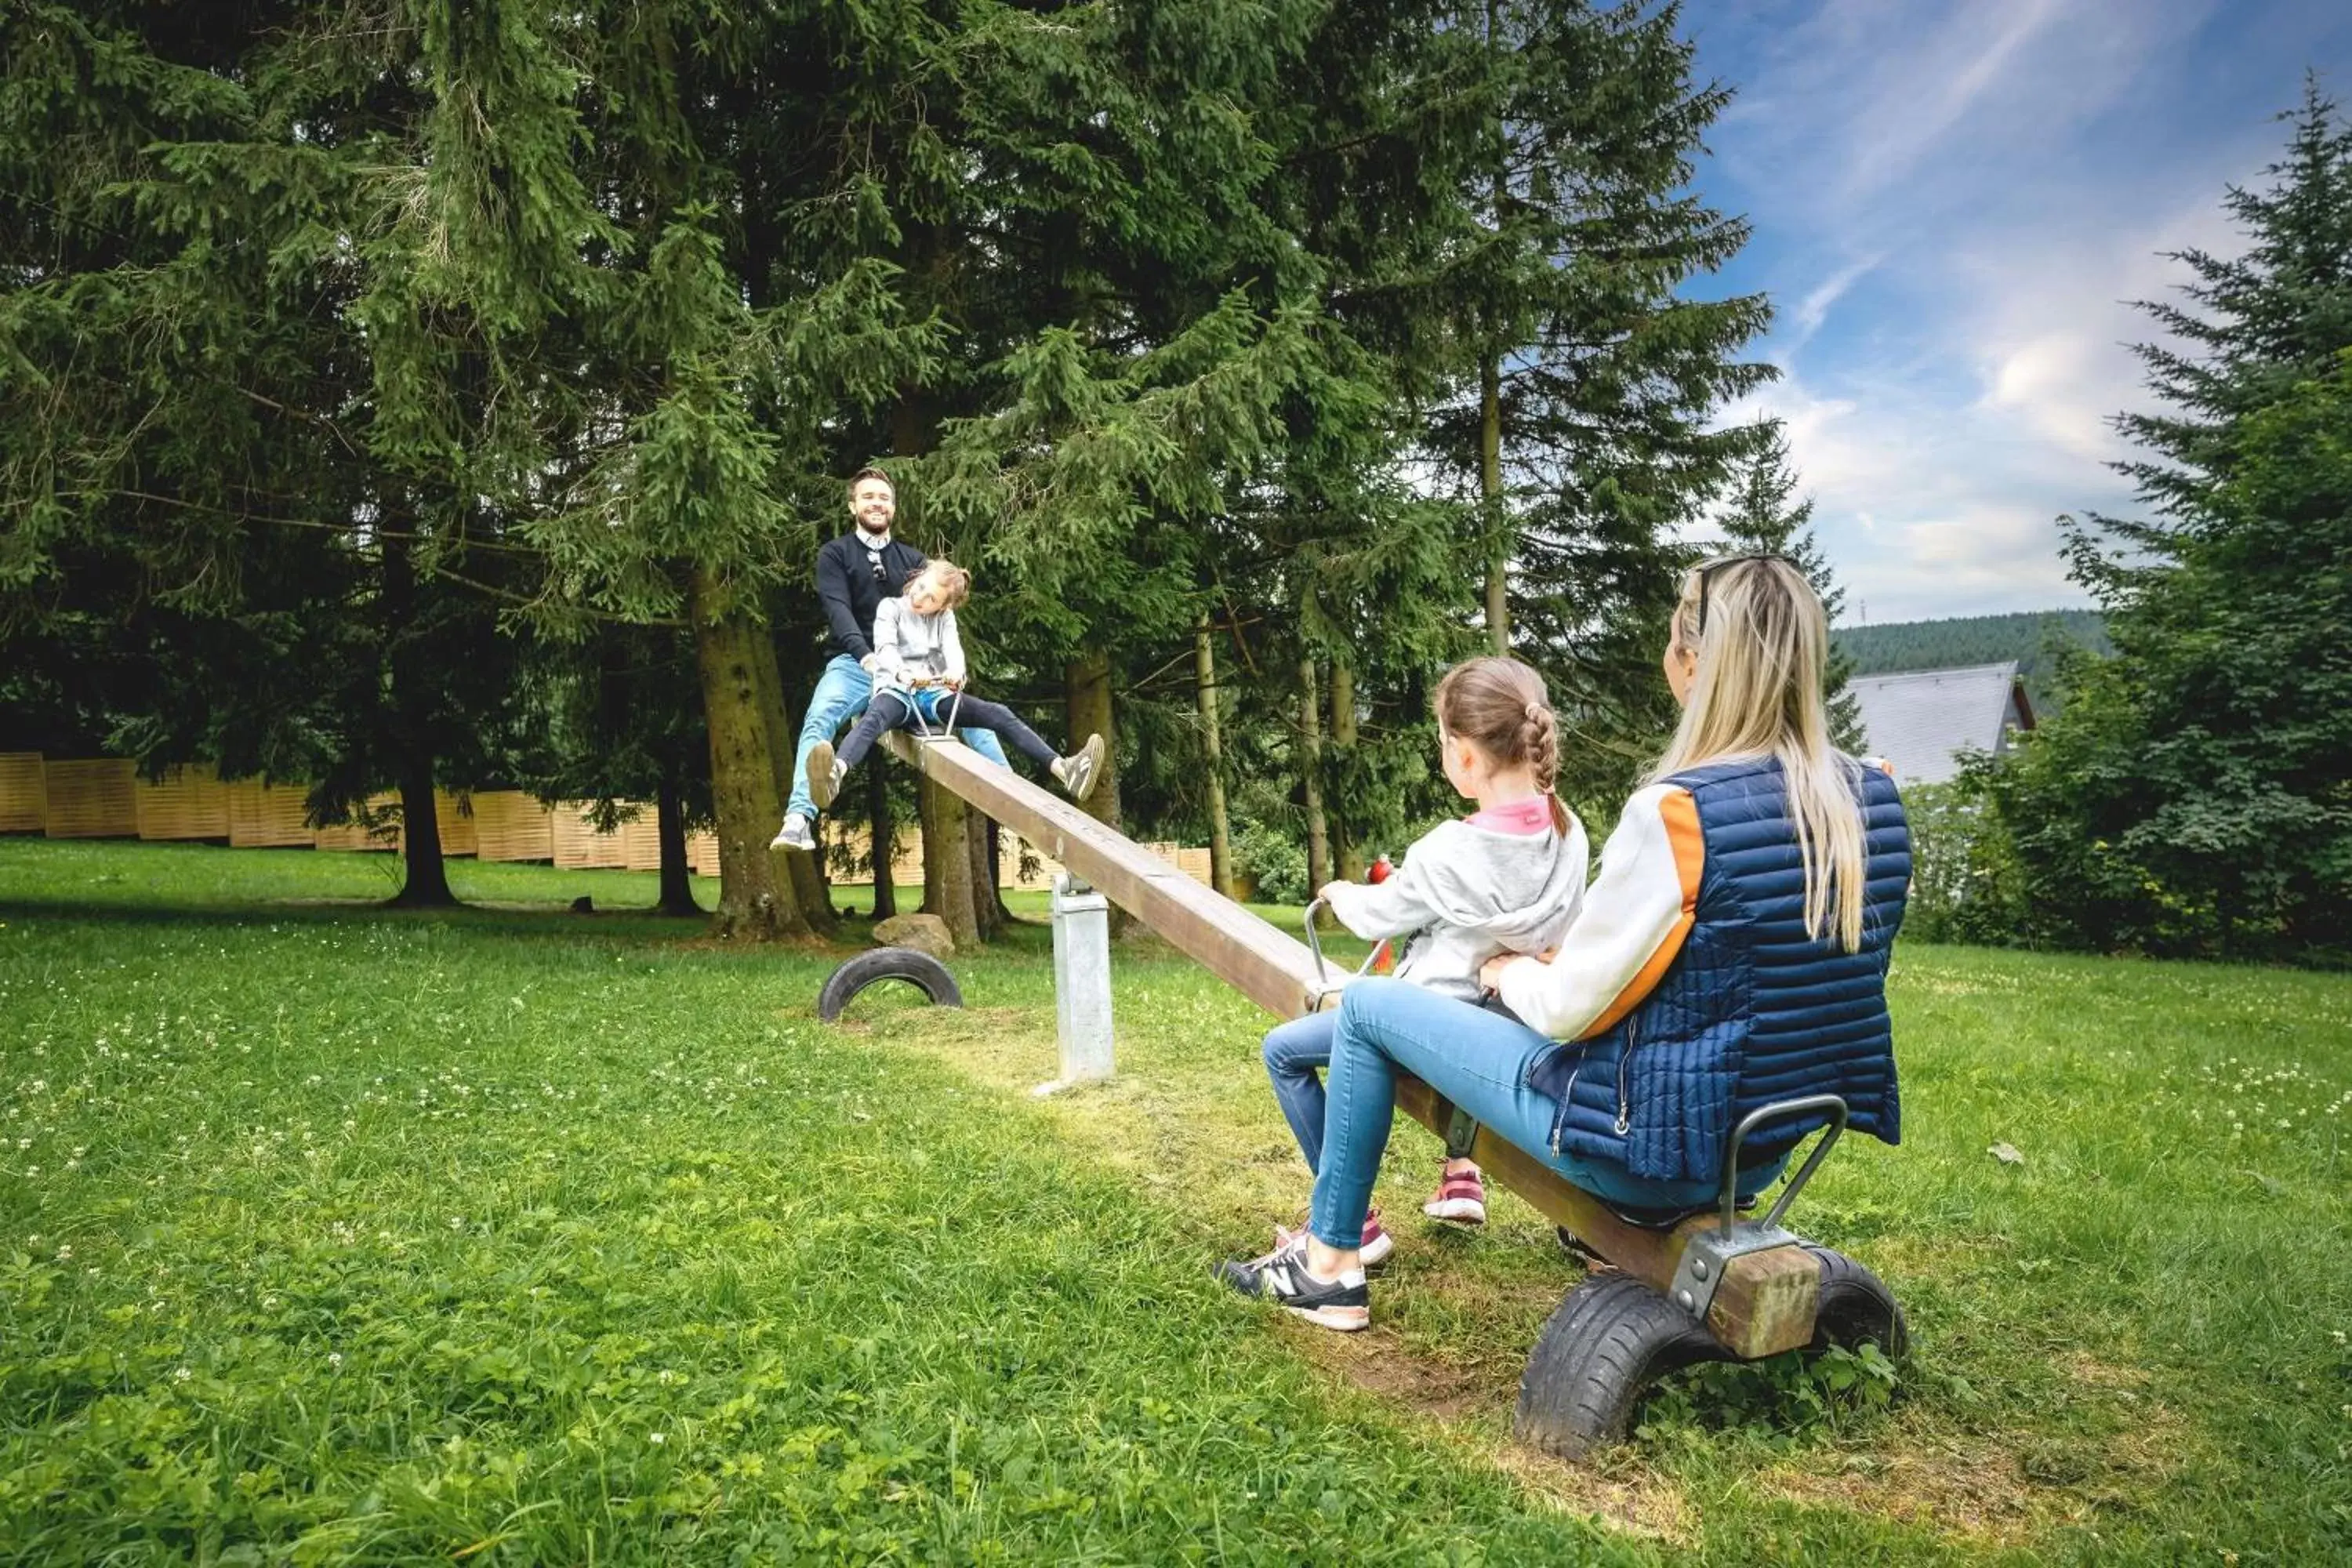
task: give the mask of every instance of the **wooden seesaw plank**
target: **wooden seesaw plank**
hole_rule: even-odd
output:
[[[890,732],[885,740],[898,759],[919,768],[972,806],[1013,831],[1254,1002],[1286,1019],[1307,1012],[1316,973],[1306,945],[1197,881],[1175,865],[1088,816],[1076,805],[978,755],[956,741],[919,742],[902,732]],[[1328,984],[1336,989],[1346,972],[1334,968]]]
[[[884,737],[893,753],[1064,866],[1213,974],[1282,1020],[1296,1018],[1315,1005],[1334,1006],[1348,973],[1336,967],[1321,977],[1308,947],[1060,797],[950,741],[920,742],[902,731]],[[1472,1153],[1485,1171],[1624,1272],[1664,1292],[1671,1285],[1687,1233],[1715,1221],[1711,1215],[1661,1232],[1633,1226],[1522,1151],[1481,1126]],[[1811,1337],[1818,1265],[1810,1253],[1792,1247],[1743,1255],[1728,1267],[1708,1317],[1709,1328],[1734,1354],[1751,1358],[1801,1345]],[[1424,1082],[1401,1076],[1397,1105],[1444,1139],[1453,1109]]]

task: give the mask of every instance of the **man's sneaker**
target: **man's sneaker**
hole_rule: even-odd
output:
[[[1364,1224],[1360,1243],[1360,1262],[1367,1273],[1379,1271],[1388,1261],[1394,1250],[1393,1237],[1382,1227],[1379,1209],[1375,1207],[1370,1211]],[[1308,1232],[1304,1226],[1295,1231],[1284,1226],[1276,1226],[1275,1253],[1294,1249],[1303,1250]]]
[[[1217,1278],[1243,1295],[1274,1302],[1318,1325],[1340,1331],[1358,1331],[1370,1327],[1369,1297],[1365,1274],[1360,1268],[1346,1272],[1335,1279],[1318,1279],[1307,1270],[1303,1237],[1291,1247],[1247,1262],[1229,1261],[1218,1266]]]
[[[1091,792],[1099,774],[1106,753],[1105,743],[1099,734],[1090,736],[1080,751],[1056,760],[1052,770],[1074,800],[1084,801]]]
[[[1487,1218],[1481,1174],[1475,1168],[1465,1173],[1444,1174],[1436,1194],[1423,1205],[1423,1212],[1432,1218],[1471,1226],[1483,1225]]]
[[[796,812],[788,814],[771,845],[771,848],[787,848],[814,852],[815,846],[811,821],[807,816]]]
[[[838,764],[834,746],[828,742],[819,742],[811,750],[806,767],[807,782],[813,801],[820,810],[829,808],[837,795],[844,771]]]

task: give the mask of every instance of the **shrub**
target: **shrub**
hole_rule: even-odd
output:
[[[1280,828],[1256,820],[1239,821],[1233,840],[1233,851],[1239,872],[1255,885],[1256,898],[1265,902],[1301,904],[1309,899],[1307,858],[1303,845]]]

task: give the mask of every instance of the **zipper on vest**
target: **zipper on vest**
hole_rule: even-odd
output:
[[[1556,1115],[1550,1139],[1550,1152],[1556,1159],[1561,1157],[1561,1148],[1564,1127],[1571,1110],[1573,1091],[1581,1068],[1583,1058],[1581,1052],[1560,1097],[1560,1111]]]
[[[1618,1115],[1613,1128],[1617,1136],[1623,1138],[1630,1131],[1630,1100],[1629,1082],[1630,1062],[1638,1040],[1638,1031],[1633,1016],[1627,1019],[1625,1045],[1622,1047],[1617,1077]]]

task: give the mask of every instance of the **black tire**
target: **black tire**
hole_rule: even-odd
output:
[[[1814,1336],[1809,1348],[1816,1352],[1832,1345],[1851,1349],[1865,1342],[1874,1342],[1890,1360],[1901,1357],[1907,1349],[1907,1324],[1900,1306],[1885,1285],[1870,1269],[1836,1250],[1813,1243],[1804,1244],[1821,1263],[1822,1278]]]
[[[963,1001],[957,980],[940,961],[914,948],[886,947],[861,953],[838,966],[822,986],[816,1008],[819,1017],[827,1023],[836,1021],[850,1001],[871,985],[888,981],[905,981],[922,990],[933,1005],[961,1008]]]
[[[1653,1288],[1626,1275],[1612,1273],[1588,1279],[1570,1292],[1547,1323],[1524,1372],[1513,1431],[1519,1441],[1563,1458],[1578,1459],[1624,1438],[1628,1423],[1644,1391],[1660,1377],[1702,1361],[1732,1359],[1704,1325]]]

